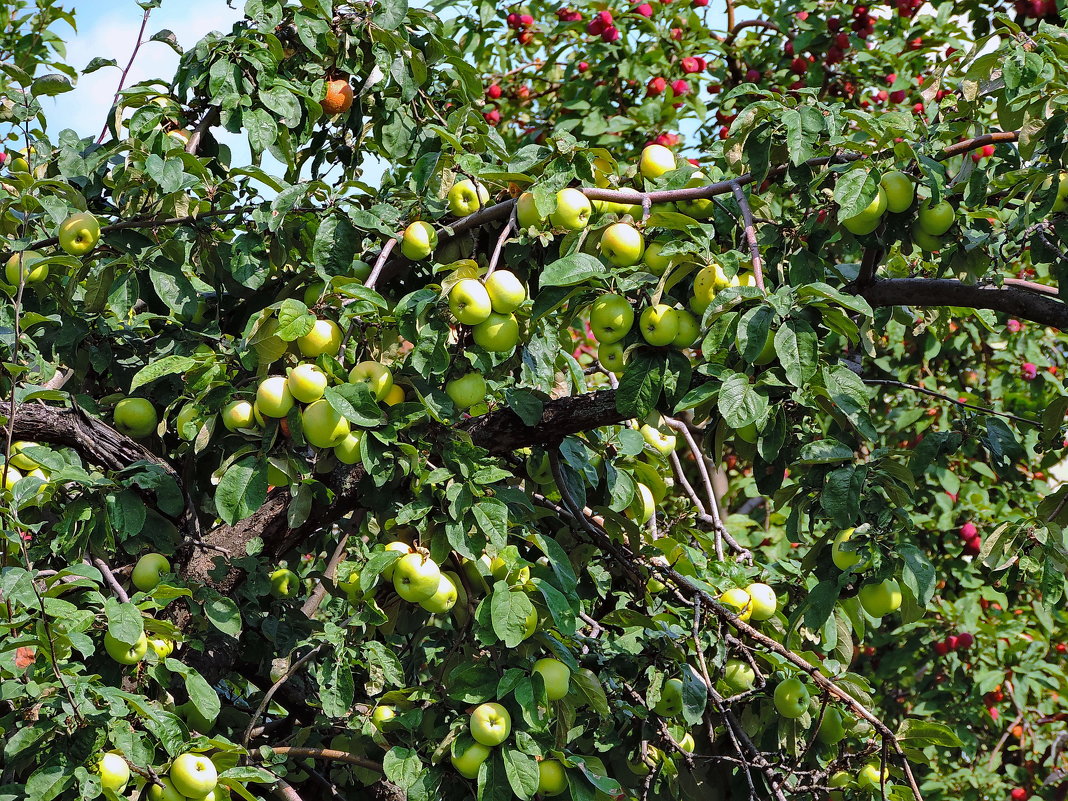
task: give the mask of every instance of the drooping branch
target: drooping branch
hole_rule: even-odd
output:
[[[741,210],[743,221],[743,232],[749,248],[754,277],[758,290],[765,291],[761,256],[757,239],[754,219],[745,193],[740,184],[734,183],[731,188],[733,195]]]

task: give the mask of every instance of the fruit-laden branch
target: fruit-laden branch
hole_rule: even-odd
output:
[[[883,307],[891,306],[941,307],[954,306],[997,311],[1054,328],[1068,330],[1068,305],[1046,295],[1012,285],[1000,288],[990,285],[971,285],[952,279],[906,278],[902,279],[876,279],[866,285],[854,287],[854,292],[863,297],[873,306]]]

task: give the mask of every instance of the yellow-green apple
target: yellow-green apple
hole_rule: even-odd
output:
[[[625,511],[626,516],[632,519],[640,526],[645,526],[652,518],[655,512],[655,500],[652,492],[648,486],[640,482],[635,482],[635,490],[633,498]]]
[[[883,581],[863,584],[858,593],[859,601],[866,612],[873,617],[880,618],[897,610],[902,604],[902,595],[900,586],[896,580],[888,578]]]
[[[662,761],[663,754],[659,749],[654,746],[648,746],[646,752],[644,761],[640,754],[635,754],[632,758],[627,760],[627,767],[630,772],[637,776],[646,776],[651,773],[652,769]]]
[[[859,235],[870,233],[877,227],[886,209],[887,203],[885,190],[880,186],[875,197],[864,210],[853,216],[842,221],[843,226],[852,233]]]
[[[663,717],[674,717],[682,713],[683,707],[683,681],[678,678],[672,678],[665,682],[661,689],[660,698],[652,710]]]
[[[730,588],[719,596],[719,602],[735,613],[739,620],[744,622],[749,620],[753,611],[753,602],[751,597],[747,591],[741,588]]]
[[[724,667],[723,681],[732,691],[738,693],[745,692],[753,688],[756,678],[755,670],[746,662],[736,659],[729,659]]]
[[[1061,172],[1058,179],[1057,194],[1052,210],[1054,212],[1062,212],[1068,209],[1068,172]]]
[[[463,777],[470,779],[475,779],[483,762],[489,757],[492,749],[476,741],[471,743],[466,749],[460,750],[457,745],[457,741],[453,741],[450,760],[453,766]]]
[[[14,467],[8,464],[4,470],[0,465],[0,470],[3,470],[3,490],[12,490],[17,482],[24,478],[21,472]]]
[[[696,748],[696,743],[691,733],[687,731],[678,742],[679,748],[686,753],[693,753]]]
[[[362,432],[358,431],[350,431],[342,441],[333,447],[333,452],[336,458],[342,463],[351,465],[360,462],[362,458],[361,451]]]
[[[910,237],[913,243],[920,247],[923,251],[932,252],[941,250],[943,246],[942,240],[938,237],[930,235],[921,229],[918,225],[914,225],[911,230]]]
[[[277,598],[282,598],[291,597],[295,595],[300,585],[300,580],[298,575],[288,568],[280,568],[273,571],[270,575],[270,591],[273,596]]]
[[[316,364],[302,363],[291,369],[286,380],[290,394],[296,400],[302,403],[311,403],[322,398],[328,383],[328,377]]]
[[[81,256],[91,251],[97,243],[100,237],[100,224],[95,216],[87,212],[82,212],[70,216],[59,226],[58,237],[60,245],[67,253],[73,256]]]
[[[404,389],[400,386],[395,384],[381,401],[390,406],[394,406],[405,401],[405,394]]]
[[[682,349],[691,347],[696,342],[700,335],[700,329],[699,324],[695,316],[685,309],[676,309],[676,313],[678,325],[678,332],[670,345]]]
[[[611,185],[610,177],[615,175],[615,167],[612,162],[603,157],[598,157],[593,160],[592,165],[594,176],[595,185],[599,188],[606,188]]]
[[[706,219],[713,216],[715,206],[711,198],[700,198],[694,200],[677,202],[677,207],[680,212],[696,219]],[[709,184],[708,180],[702,172],[698,171],[693,173],[686,184],[686,188],[695,188],[705,186]]]
[[[612,224],[603,232],[600,242],[600,251],[602,256],[612,264],[618,267],[629,267],[638,263],[645,252],[644,239],[641,233],[630,224],[621,222]]]
[[[120,432],[134,439],[146,437],[156,429],[158,422],[158,415],[153,405],[147,399],[133,397],[120,400],[114,408],[113,415],[115,426]]]
[[[171,566],[166,557],[159,553],[153,552],[144,555],[136,563],[131,576],[132,582],[137,589],[148,593],[159,584],[163,575],[171,571]]]
[[[533,194],[529,192],[523,192],[516,201],[516,209],[517,221],[521,229],[538,228],[542,228],[546,220],[539,214],[535,204]]]
[[[828,798],[832,801],[843,801],[845,795],[841,790],[851,787],[853,784],[853,777],[845,771],[837,771],[828,778],[828,786],[831,788],[840,788],[832,790],[828,793]]]
[[[97,770],[103,787],[118,794],[124,790],[129,780],[131,773],[129,765],[121,754],[115,751],[104,753],[97,764]]]
[[[920,230],[932,237],[937,237],[946,233],[953,226],[955,213],[953,207],[944,200],[932,206],[929,201],[924,202],[918,210],[916,223]]]
[[[500,314],[493,311],[486,320],[474,326],[473,331],[474,342],[485,350],[495,352],[504,352],[511,351],[519,341],[519,326],[516,317],[512,314]]]
[[[749,594],[752,604],[751,619],[757,621],[769,620],[775,613],[777,609],[777,598],[773,589],[765,583],[755,582],[750,584],[745,588],[745,592]]]
[[[554,226],[571,230],[581,230],[587,225],[592,209],[590,202],[582,192],[573,188],[566,188],[559,191],[556,196],[557,204],[556,210],[550,214],[550,219]]]
[[[214,791],[218,783],[218,777],[217,770],[214,764],[206,755],[188,752],[177,756],[172,764],[168,775],[177,790],[189,798],[199,799]]]
[[[880,765],[875,763],[870,763],[861,769],[857,776],[856,783],[859,788],[871,792],[878,792],[882,782],[886,780],[889,776],[889,772],[884,769],[880,769]]]
[[[541,675],[545,686],[547,696],[550,701],[558,700],[567,695],[570,687],[570,668],[561,661],[551,658],[543,658],[534,663],[532,671]]]
[[[231,431],[254,428],[256,424],[255,411],[252,403],[246,400],[234,400],[227,404],[223,409],[221,413],[222,422],[227,429]]]
[[[553,759],[544,759],[538,763],[539,775],[538,793],[542,796],[549,797],[560,795],[568,788],[568,782],[566,772],[561,762]]]
[[[647,179],[654,179],[676,168],[676,160],[674,154],[666,147],[656,144],[650,144],[643,149],[639,163],[640,174]]]
[[[398,553],[402,556],[408,554],[414,553],[411,545],[402,541],[392,541],[385,546],[385,551],[390,551]],[[396,561],[394,561],[384,568],[382,572],[383,577],[388,580],[392,580]]]
[[[109,633],[105,633],[103,640],[105,650],[114,661],[124,665],[132,665],[141,661],[147,653],[149,646],[147,637],[143,632],[134,644],[125,643],[115,638]]]
[[[642,260],[648,271],[654,275],[661,276],[675,260],[675,257],[661,255],[662,251],[669,242],[657,240],[647,244]]]
[[[597,350],[597,358],[602,369],[618,376],[622,375],[625,364],[625,349],[622,343],[618,342],[600,343]]]
[[[823,717],[818,730],[818,739],[824,744],[833,746],[840,742],[846,735],[846,733],[841,713],[836,707],[829,707],[824,710]]]
[[[912,205],[915,195],[915,186],[911,178],[901,171],[891,171],[882,176],[880,184],[885,193],[887,210],[893,213],[900,213],[905,211]]]
[[[147,793],[148,801],[187,801],[186,797],[176,789],[170,778],[161,778],[162,786],[155,784],[149,785]]]
[[[38,447],[38,443],[22,441],[17,441],[12,443],[10,451],[11,455],[10,461],[13,466],[22,470],[33,470],[41,465],[24,452],[26,448]]]
[[[602,344],[608,344],[616,342],[624,338],[631,329],[634,321],[634,312],[628,300],[622,296],[610,293],[599,296],[592,304],[589,317],[591,329],[598,342]]]
[[[355,365],[349,373],[349,382],[354,384],[361,383],[367,385],[376,399],[382,401],[387,397],[393,386],[393,378],[391,370],[385,365],[373,360],[365,360]]]
[[[535,633],[537,629],[539,621],[539,617],[536,608],[532,608],[525,621],[524,635],[523,640],[527,639]]]
[[[440,615],[449,612],[455,605],[458,599],[457,587],[451,578],[445,574],[440,574],[438,586],[434,594],[425,600],[419,602],[420,606],[431,613]]]
[[[677,439],[675,435],[662,431],[656,427],[647,423],[641,426],[640,431],[646,443],[658,452],[664,455],[668,455],[675,450]]]
[[[694,296],[707,307],[717,293],[731,285],[731,281],[726,275],[722,267],[718,264],[709,264],[702,268],[696,275],[694,281]]]
[[[801,717],[808,709],[810,697],[809,691],[797,677],[791,677],[782,681],[776,686],[773,697],[774,705],[781,716],[788,719],[795,719]]]
[[[18,285],[21,273],[24,283],[29,284],[41,282],[47,278],[49,270],[47,265],[33,266],[45,258],[42,254],[36,251],[24,251],[12,255],[7,261],[5,269],[5,276],[9,284]]]
[[[527,296],[525,287],[515,274],[506,270],[496,270],[487,277],[484,285],[491,302],[493,311],[503,314],[514,312],[525,300]]]
[[[274,418],[284,418],[294,406],[294,399],[288,385],[288,379],[283,376],[272,376],[263,380],[258,386],[256,394],[256,407],[263,416]]]
[[[374,709],[371,715],[371,719],[376,728],[383,731],[393,728],[394,721],[396,717],[396,710],[394,706],[379,704]]]
[[[459,280],[450,290],[448,300],[450,310],[458,322],[467,325],[475,325],[487,319],[492,312],[492,304],[486,288],[480,281],[470,278]]]
[[[676,310],[666,304],[660,303],[646,308],[642,313],[639,320],[639,328],[645,341],[651,345],[658,346],[670,345],[678,334],[679,330],[679,322]]]
[[[161,661],[166,658],[174,651],[175,645],[173,640],[166,638],[149,638],[149,644],[151,649]]]
[[[855,572],[861,572],[870,566],[870,559],[862,564],[863,556],[856,550],[844,550],[843,546],[852,539],[855,532],[855,528],[847,528],[838,533],[832,544],[831,553],[833,563],[841,570],[855,569]]]
[[[483,401],[487,393],[487,386],[484,378],[479,372],[471,372],[449,381],[446,385],[445,389],[450,398],[459,410],[467,409]]]
[[[179,411],[175,418],[175,426],[178,436],[185,441],[191,441],[195,439],[200,429],[202,421],[200,411],[194,403],[186,403]]]
[[[301,354],[308,358],[314,358],[324,354],[336,357],[340,351],[343,338],[343,334],[339,326],[334,321],[327,319],[317,319],[309,333],[297,339],[297,345]]]
[[[412,261],[419,261],[430,255],[437,245],[437,234],[433,226],[424,221],[416,221],[408,225],[404,232],[401,244],[401,249],[404,256]]]
[[[441,574],[439,567],[432,559],[420,553],[410,553],[404,555],[394,563],[393,582],[395,590],[401,598],[412,603],[420,603],[431,598],[439,589]]]
[[[340,444],[351,431],[349,421],[331,407],[327,400],[321,399],[305,407],[301,415],[304,438],[310,444],[319,448],[332,448]]]
[[[476,185],[471,179],[464,179],[454,184],[449,191],[447,197],[450,210],[456,217],[464,217],[476,211],[489,200],[488,190],[481,184]]]
[[[511,719],[507,710],[500,703],[482,703],[471,713],[469,725],[472,737],[479,743],[486,746],[493,747],[501,744],[506,740],[511,730]]]

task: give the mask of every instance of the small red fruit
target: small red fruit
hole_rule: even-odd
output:
[[[802,75],[807,72],[809,65],[808,59],[798,56],[793,59],[791,63],[791,69],[795,74]]]
[[[957,650],[964,650],[970,648],[974,643],[974,636],[968,632],[962,632],[957,635]]]
[[[945,643],[947,647],[950,651],[955,651],[958,647],[958,637],[955,635],[950,635],[945,638]]]
[[[634,12],[647,18],[651,18],[653,15],[653,7],[647,3],[643,3],[635,7]]]
[[[647,96],[657,96],[663,93],[667,87],[667,81],[662,77],[653,77],[648,83],[646,87],[646,92]]]
[[[680,97],[689,94],[690,88],[688,82],[682,79],[679,79],[671,83],[671,88],[674,94]]]
[[[500,122],[501,118],[500,112],[495,109],[487,112],[483,115],[487,122],[492,126],[496,126]]]
[[[577,68],[579,73],[583,73],[587,72],[589,68],[589,64],[583,61],[578,63]]]
[[[933,649],[937,655],[941,656],[945,656],[949,652],[949,648],[945,641],[935,642],[933,646]]]
[[[497,84],[492,84],[487,88],[486,93],[487,97],[493,100],[499,99],[502,95],[502,88]]]
[[[1012,801],[1025,801],[1029,796],[1028,792],[1025,788],[1017,787],[1011,790],[1010,794]]]
[[[605,28],[601,35],[602,40],[607,43],[612,43],[617,41],[621,38],[621,34],[619,30],[613,26],[610,26]]]

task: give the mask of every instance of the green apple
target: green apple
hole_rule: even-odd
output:
[[[911,241],[923,250],[929,252],[934,252],[942,249],[943,244],[940,238],[926,233],[918,225],[914,225],[911,231]]]
[[[439,567],[432,559],[419,553],[408,553],[394,563],[393,582],[397,594],[403,599],[412,603],[419,603],[430,599],[438,592],[441,581],[441,573]]]
[[[570,687],[570,668],[561,661],[551,658],[543,658],[534,663],[532,670],[542,676],[548,699],[552,701],[558,700],[567,695]]]
[[[21,472],[9,464],[3,472],[3,477],[4,481],[3,486],[3,490],[12,490],[17,483],[24,478]]]
[[[376,706],[372,712],[371,717],[372,722],[377,729],[381,731],[392,729],[396,715],[396,711],[393,706],[380,704]]]
[[[624,361],[625,349],[622,343],[616,342],[611,343],[600,343],[597,350],[597,356],[600,366],[604,371],[612,373],[617,376],[621,376],[625,365]]]
[[[361,450],[362,432],[358,431],[350,431],[342,441],[333,447],[333,453],[340,463],[351,465],[356,464],[362,460]]]
[[[1068,209],[1068,172],[1061,172],[1058,179],[1057,196],[1051,210],[1056,213],[1063,212]]]
[[[630,224],[621,222],[610,225],[602,234],[599,247],[602,256],[612,264],[618,267],[629,267],[638,263],[645,252],[644,239],[641,233]]]
[[[517,221],[521,229],[528,229],[532,227],[540,229],[544,226],[546,219],[539,214],[535,204],[533,194],[529,192],[523,192],[516,201],[516,209]]]
[[[177,790],[187,797],[198,799],[214,791],[218,783],[218,777],[217,770],[213,762],[205,755],[187,752],[176,757],[172,764],[168,775]]]
[[[635,754],[633,758],[627,760],[627,767],[630,772],[637,776],[646,776],[650,774],[655,766],[661,762],[663,758],[663,754],[659,749],[654,746],[647,746],[645,761],[641,758],[640,754]]]
[[[952,206],[945,199],[932,207],[929,200],[921,204],[918,211],[916,223],[919,229],[929,236],[936,237],[941,236],[950,230],[954,222],[955,212]]]
[[[412,261],[418,261],[424,259],[431,254],[437,245],[437,233],[431,225],[424,221],[416,221],[408,225],[404,232],[401,244],[401,250],[404,256]]]
[[[151,649],[161,661],[166,658],[174,651],[175,645],[174,641],[166,638],[150,638],[149,643]]]
[[[643,337],[648,344],[655,346],[666,346],[671,344],[679,332],[679,322],[676,310],[666,304],[661,303],[646,308],[641,314],[639,320],[639,328]]]
[[[393,541],[385,545],[385,550],[396,552],[402,556],[409,554],[414,553],[411,545],[402,541]],[[382,576],[388,580],[392,580],[395,566],[396,566],[396,560],[382,570]]]
[[[487,392],[487,386],[484,378],[479,372],[471,372],[451,380],[445,386],[445,391],[459,410],[467,409],[485,400]]]
[[[24,251],[12,255],[7,261],[5,269],[5,276],[9,284],[18,286],[20,278],[20,271],[25,284],[39,283],[47,278],[49,270],[48,265],[33,266],[45,258],[42,254],[36,251]]]
[[[224,427],[231,431],[254,428],[256,424],[255,410],[252,403],[246,400],[234,400],[227,404],[220,413]]]
[[[332,448],[342,443],[351,431],[350,425],[347,419],[331,407],[327,400],[321,399],[310,404],[302,411],[301,416],[304,438],[310,444],[318,448]]]
[[[115,426],[120,432],[134,439],[139,439],[150,435],[156,428],[158,424],[158,415],[153,405],[147,399],[132,397],[120,400],[113,409],[113,417]]]
[[[901,171],[891,171],[882,176],[880,184],[885,193],[887,210],[893,213],[900,213],[905,211],[912,205],[915,195],[915,186],[911,178]]]
[[[473,341],[485,350],[493,352],[507,352],[512,350],[519,341],[519,326],[516,317],[512,314],[501,314],[494,312],[485,320],[473,327]]]
[[[886,210],[887,204],[886,192],[880,186],[875,197],[864,210],[842,222],[843,226],[852,233],[860,235],[869,233],[875,229]]]
[[[32,470],[41,466],[30,457],[24,452],[27,448],[39,447],[37,442],[16,441],[12,443],[10,450],[11,455],[10,461],[13,466],[21,470]]]
[[[506,740],[511,730],[511,719],[507,710],[498,703],[483,703],[470,714],[470,729],[472,737],[480,744],[491,747],[499,745]]]
[[[97,770],[103,787],[120,794],[125,788],[130,778],[131,773],[129,765],[121,754],[115,751],[104,753],[97,764]]]
[[[754,364],[762,366],[771,362],[777,355],[774,342],[774,331],[769,329],[763,348],[754,360]]]
[[[674,347],[682,349],[692,347],[700,335],[700,326],[695,316],[685,309],[678,309],[676,313],[678,324],[678,332],[670,344]]]
[[[643,263],[648,271],[653,275],[660,276],[664,274],[668,268],[674,262],[674,257],[661,255],[661,252],[668,243],[667,241],[656,240],[647,244],[642,259]]]
[[[895,611],[900,608],[902,601],[902,595],[900,586],[896,580],[888,578],[880,582],[866,583],[860,588],[858,595],[860,603],[866,612],[873,617],[880,618]]]
[[[132,572],[131,579],[136,588],[144,592],[149,592],[159,584],[163,575],[171,571],[171,566],[166,557],[161,554],[153,552],[144,555],[137,562]]]
[[[105,633],[103,640],[105,650],[114,661],[124,665],[132,665],[141,661],[147,653],[149,646],[147,637],[143,632],[135,643],[131,644],[124,643],[113,637],[109,633]]]
[[[492,749],[476,741],[460,752],[454,739],[450,758],[453,766],[464,778],[475,779],[483,762],[489,757]]]
[[[707,306],[715,296],[719,292],[731,285],[731,280],[720,265],[715,263],[704,266],[694,277],[694,296]]]
[[[476,185],[471,179],[464,179],[454,184],[449,191],[447,197],[450,210],[456,217],[465,217],[481,208],[484,203],[488,202],[489,196],[488,190],[481,184]]]
[[[808,709],[810,698],[809,691],[797,677],[791,677],[779,683],[775,689],[773,698],[775,707],[781,716],[788,719],[795,719],[801,717]]]
[[[314,323],[311,332],[297,339],[297,345],[301,354],[308,358],[314,358],[324,354],[335,357],[339,354],[342,343],[343,334],[340,328],[334,321],[326,319],[319,319]]]
[[[752,614],[754,605],[751,597],[745,589],[739,588],[730,588],[719,596],[719,602],[735,613],[739,620],[744,622],[749,620]]]
[[[478,280],[471,278],[459,280],[451,289],[448,296],[448,302],[450,310],[459,323],[467,325],[476,325],[487,319],[492,312],[492,303],[485,286]]]
[[[59,226],[58,237],[60,245],[67,253],[73,256],[83,256],[94,248],[100,237],[100,224],[95,216],[87,212],[82,212],[70,216]]]
[[[647,423],[642,425],[639,430],[647,444],[655,450],[665,456],[670,454],[675,450],[677,439],[675,435],[663,431]]]
[[[550,219],[554,226],[571,230],[581,230],[587,225],[592,211],[591,203],[582,192],[573,188],[565,188],[556,194],[557,209],[550,215]]]
[[[591,330],[600,344],[608,344],[616,342],[624,338],[632,328],[635,316],[631,304],[625,297],[615,294],[602,294],[592,304],[589,316]]]
[[[294,399],[288,385],[288,379],[283,376],[272,376],[263,380],[258,386],[256,394],[256,407],[263,416],[274,418],[284,418],[294,406]]]
[[[756,582],[748,585],[744,590],[751,597],[752,606],[751,619],[757,621],[767,620],[774,616],[777,609],[777,598],[773,589],[767,584]]]
[[[838,771],[831,775],[828,781],[828,786],[832,788],[842,788],[837,790],[833,790],[828,793],[829,801],[843,801],[845,796],[841,789],[845,789],[853,786],[853,777],[845,771]]]
[[[889,777],[889,773],[886,769],[881,770],[879,764],[875,763],[870,763],[861,769],[857,776],[856,781],[858,788],[872,792],[878,792],[882,782]]]
[[[193,403],[186,403],[179,411],[175,418],[175,428],[178,435],[182,440],[191,441],[195,439],[201,427],[202,421],[198,407]]]
[[[640,482],[635,482],[635,490],[633,498],[625,511],[626,516],[632,519],[640,526],[645,526],[652,518],[655,512],[656,503],[652,492],[648,486]]]
[[[405,394],[404,389],[400,386],[395,384],[381,401],[389,406],[394,406],[405,401]]]
[[[635,220],[640,219],[643,215],[643,210],[641,204],[630,204],[599,200],[592,200],[591,205],[593,209],[598,215],[612,213],[620,216],[629,215]]]
[[[506,270],[496,270],[487,277],[484,285],[490,299],[493,311],[502,314],[507,314],[515,311],[526,299],[527,295],[525,287],[515,274]]]
[[[687,753],[693,753],[696,748],[696,743],[691,733],[687,731],[678,742],[680,749]]]
[[[654,179],[676,168],[676,160],[672,151],[662,145],[652,144],[646,146],[642,152],[639,163],[639,169],[642,176],[647,179]]]
[[[419,602],[421,607],[433,614],[441,615],[450,611],[455,605],[458,599],[458,590],[452,579],[447,574],[441,574],[437,588],[433,595],[427,599]]]
[[[725,665],[723,679],[724,683],[735,693],[747,692],[755,686],[756,676],[755,670],[749,663],[736,659],[729,659]]]
[[[289,391],[293,399],[302,403],[311,403],[322,398],[328,383],[328,379],[325,373],[314,364],[302,363],[291,369],[286,380]]]
[[[846,733],[841,713],[836,707],[829,707],[824,710],[823,719],[818,730],[818,737],[820,741],[826,745],[833,746],[840,742],[846,735]]]
[[[677,205],[680,212],[696,219],[707,219],[713,216],[715,208],[712,198],[701,198],[689,201],[680,201]],[[692,174],[684,187],[689,188],[695,188],[709,185],[709,181],[702,172],[698,171]]]
[[[841,570],[847,570],[853,567],[856,572],[861,572],[870,566],[870,559],[861,566],[862,556],[860,552],[843,550],[842,546],[851,540],[855,532],[855,528],[848,528],[841,531],[835,538],[832,544],[831,553],[833,563]]]
[[[532,607],[525,621],[524,635],[523,639],[529,639],[536,631],[538,626],[539,620],[537,609]]]
[[[387,366],[372,360],[366,360],[355,365],[349,373],[349,382],[354,384],[359,383],[365,383],[378,401],[384,401],[394,386],[392,371]]]
[[[172,781],[168,778],[161,778],[162,786],[155,784],[150,784],[147,793],[148,801],[187,801],[186,797],[177,790]]]
[[[665,682],[661,689],[660,698],[652,709],[655,713],[663,717],[674,717],[680,715],[683,710],[683,681],[679,678],[671,678]]]
[[[550,797],[562,794],[568,787],[567,774],[561,762],[551,759],[544,759],[538,763],[539,775],[538,794],[545,797]]]
[[[278,568],[270,574],[270,589],[271,595],[277,598],[282,598],[293,597],[297,592],[300,586],[300,580],[298,575],[287,568]]]

